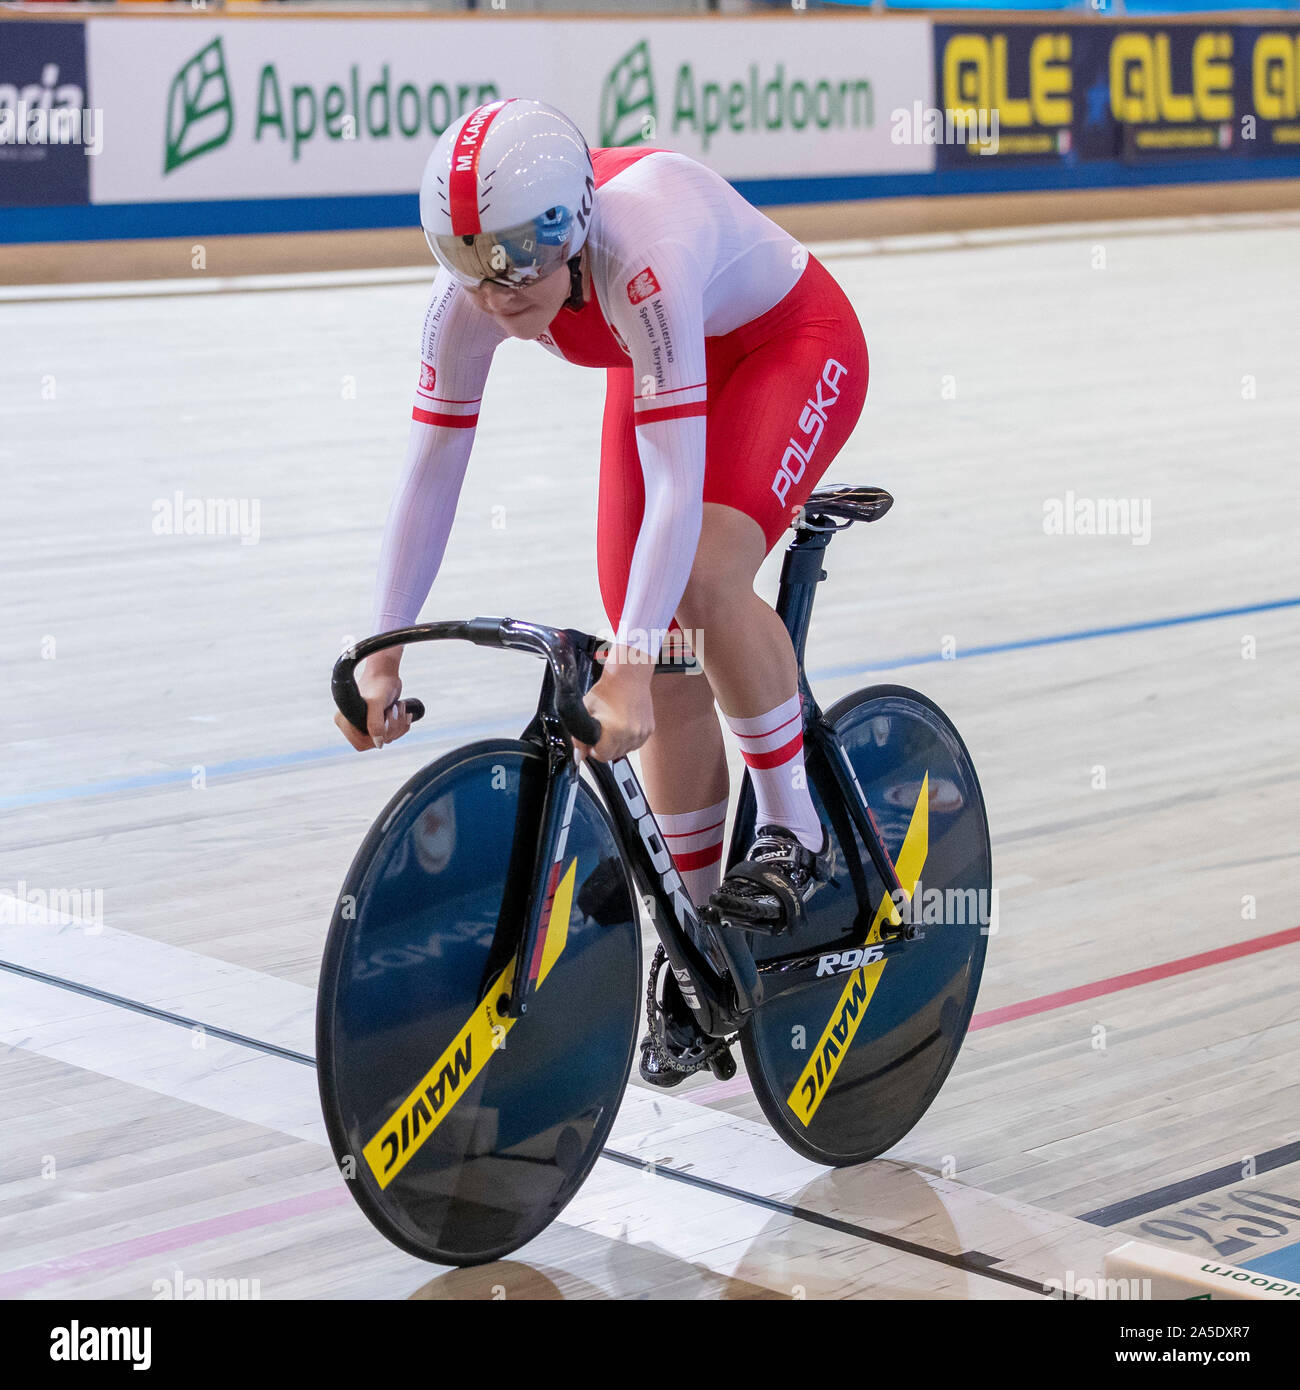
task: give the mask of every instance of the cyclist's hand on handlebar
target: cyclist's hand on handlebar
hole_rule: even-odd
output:
[[[584,698],[584,702],[589,712],[599,721],[602,731],[600,741],[593,748],[574,740],[580,757],[591,755],[602,761],[616,761],[642,746],[654,731],[654,715],[650,687],[653,665],[644,661],[621,664],[607,664],[601,677]]]
[[[411,720],[404,705],[398,705],[402,687],[398,671],[400,653],[398,649],[390,649],[363,662],[356,670],[357,688],[366,702],[368,735],[363,735],[340,713],[335,715],[335,723],[354,748],[361,751],[382,746],[406,734],[410,730]]]

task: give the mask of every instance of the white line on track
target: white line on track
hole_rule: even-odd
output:
[[[814,1248],[821,1239],[796,1218],[779,1215],[747,1198],[798,1202],[808,1189],[836,1191],[837,1181],[827,1169],[794,1153],[768,1125],[633,1085],[627,1088],[608,1146],[641,1162],[649,1179],[658,1165],[723,1183],[738,1195],[684,1187],[669,1198],[675,1219],[664,1221],[659,1183],[637,1198],[639,1179],[621,1164],[600,1163],[559,1222],[624,1243],[647,1243],[687,1263],[700,1258],[701,1230],[708,1229],[709,1268],[732,1277],[744,1272],[752,1243],[779,1222],[794,1221],[791,1249]],[[0,969],[0,1047],[18,1048],[320,1146],[327,1145],[313,1071],[300,1064],[210,1036]],[[7,892],[0,894],[0,956],[12,963],[311,1054],[315,991],[247,968],[60,912],[39,911]],[[1110,1238],[1063,1215],[979,1191],[899,1163],[880,1162],[858,1171],[860,1189],[843,1209],[832,1199],[829,1214],[874,1225],[946,1255],[975,1248],[997,1253],[1017,1272],[1030,1278],[1051,1277],[1065,1248],[1081,1269],[1099,1262]],[[855,1277],[897,1266],[896,1282],[909,1285],[917,1257],[851,1241]],[[936,1285],[975,1294],[985,1282],[971,1271],[951,1271]]]
[[[1277,229],[1290,226],[1300,228],[1300,210],[1025,225],[806,243],[810,252],[820,259],[925,253],[1105,237],[1161,237],[1184,233]],[[390,268],[66,284],[0,286],[0,302],[44,302],[66,300],[125,299],[296,290],[382,287],[432,282],[435,268],[431,260],[427,265]]]

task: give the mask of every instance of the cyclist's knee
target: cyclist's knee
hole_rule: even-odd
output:
[[[714,703],[713,693],[708,681],[702,673],[657,674],[651,682],[651,693],[654,706],[656,726],[661,728],[678,727],[685,721],[703,716],[712,711]]]
[[[678,619],[687,630],[706,628],[709,620],[725,621],[727,614],[746,605],[753,595],[753,581],[766,549],[761,528],[750,518],[730,507],[706,506],[705,522],[684,594],[678,606]]]
[[[678,618],[688,633],[708,627],[710,621],[726,621],[726,615],[739,604],[743,604],[753,592],[753,576],[744,562],[738,563],[734,556],[715,551],[698,554],[678,608]]]

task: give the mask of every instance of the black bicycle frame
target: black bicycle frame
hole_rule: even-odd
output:
[[[821,564],[830,539],[840,527],[815,515],[802,523],[784,555],[779,587],[777,610],[791,637],[797,659],[799,692],[803,709],[806,762],[810,752],[829,768],[841,798],[892,900],[897,903],[901,888],[896,869],[886,849],[878,827],[843,745],[824,717],[811,692],[805,670],[805,647],[817,585],[828,577]]]
[[[546,753],[545,787],[535,838],[528,835],[515,847],[521,870],[527,864],[527,902],[520,915],[521,896],[508,893],[499,924],[507,930],[523,916],[523,929],[513,950],[515,968],[511,993],[500,1012],[523,1016],[536,983],[532,970],[540,928],[549,908],[581,772],[570,739],[596,744],[601,732],[580,698],[594,682],[602,644],[587,634],[497,617],[419,625],[369,638],[344,653],[335,666],[332,687],[336,703],[357,728],[365,729],[365,708],[352,675],[357,662],[387,647],[454,638],[494,647],[532,651],[548,659],[536,714],[521,736]],[[698,913],[684,887],[631,764],[624,758],[610,764],[591,759],[586,765],[613,819],[618,841],[685,1000],[705,1035],[719,1037],[734,1032],[763,1000],[813,983],[826,953],[865,947],[873,917],[864,886],[854,877],[860,901],[853,928],[841,941],[756,963],[741,931],[716,926]],[[820,516],[805,519],[785,553],[776,608],[792,638],[798,662],[807,769],[826,806],[842,805],[895,905],[906,895],[843,745],[813,699],[804,670],[804,651],[817,584],[826,578],[821,560],[836,526]],[[890,913],[891,934],[872,946],[879,960],[904,949],[911,935],[896,911]],[[688,679],[698,667],[674,660],[657,664],[656,672]]]
[[[757,962],[736,929],[716,928],[696,912],[682,884],[630,764],[625,759],[611,765],[593,762],[588,765],[615,821],[626,859],[631,865],[647,909],[683,995],[703,1032],[714,1037],[733,1032],[762,1001],[812,983],[826,953],[865,947],[873,916],[869,902],[861,901],[854,929],[840,942]],[[827,577],[821,562],[836,526],[807,518],[787,549],[782,566],[777,611],[789,631],[798,662],[800,696],[803,708],[806,764],[826,806],[837,800],[846,810],[894,904],[906,897],[863,791],[842,744],[813,698],[804,669],[805,647],[817,585]],[[881,960],[904,949],[910,933],[902,927],[874,947]],[[675,662],[658,665],[657,673],[681,670]],[[898,913],[892,913],[890,926],[899,927]]]

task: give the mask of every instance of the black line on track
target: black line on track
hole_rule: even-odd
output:
[[[606,1147],[600,1155],[617,1163],[644,1171],[648,1166],[653,1174],[803,1221],[848,1236],[884,1246],[967,1273],[1049,1297],[1041,1282],[997,1268],[999,1257],[975,1250],[952,1255],[869,1228],[849,1223],[805,1207],[762,1196],[703,1177],[641,1159]],[[287,1060],[315,1068],[315,1057],[221,1028],[106,991],[0,959],[0,969],[187,1029],[201,1029],[205,1034]]]
[[[805,1207],[758,1195],[706,1178],[624,1154],[607,1147],[601,1155],[618,1163],[645,1171],[648,1167],[654,1174],[767,1209],[777,1214],[790,1216],[835,1232],[878,1244],[967,1273],[987,1278],[1050,1298],[1042,1282],[996,1268],[1000,1258],[977,1250],[951,1255],[877,1230],[841,1220]]]
[[[1251,1181],[1242,1177],[1241,1164],[1236,1162],[1148,1191],[1081,1215],[1079,1220],[1104,1227],[1113,1226],[1161,1208],[1235,1183],[1240,1184]],[[1254,1156],[1255,1172],[1259,1174],[1300,1163],[1300,1143],[1292,1142]]]
[[[198,1029],[207,1035],[315,1068],[314,1057],[221,1028],[103,990],[42,972],[0,959],[0,969],[53,986],[73,992],[191,1030]]]

